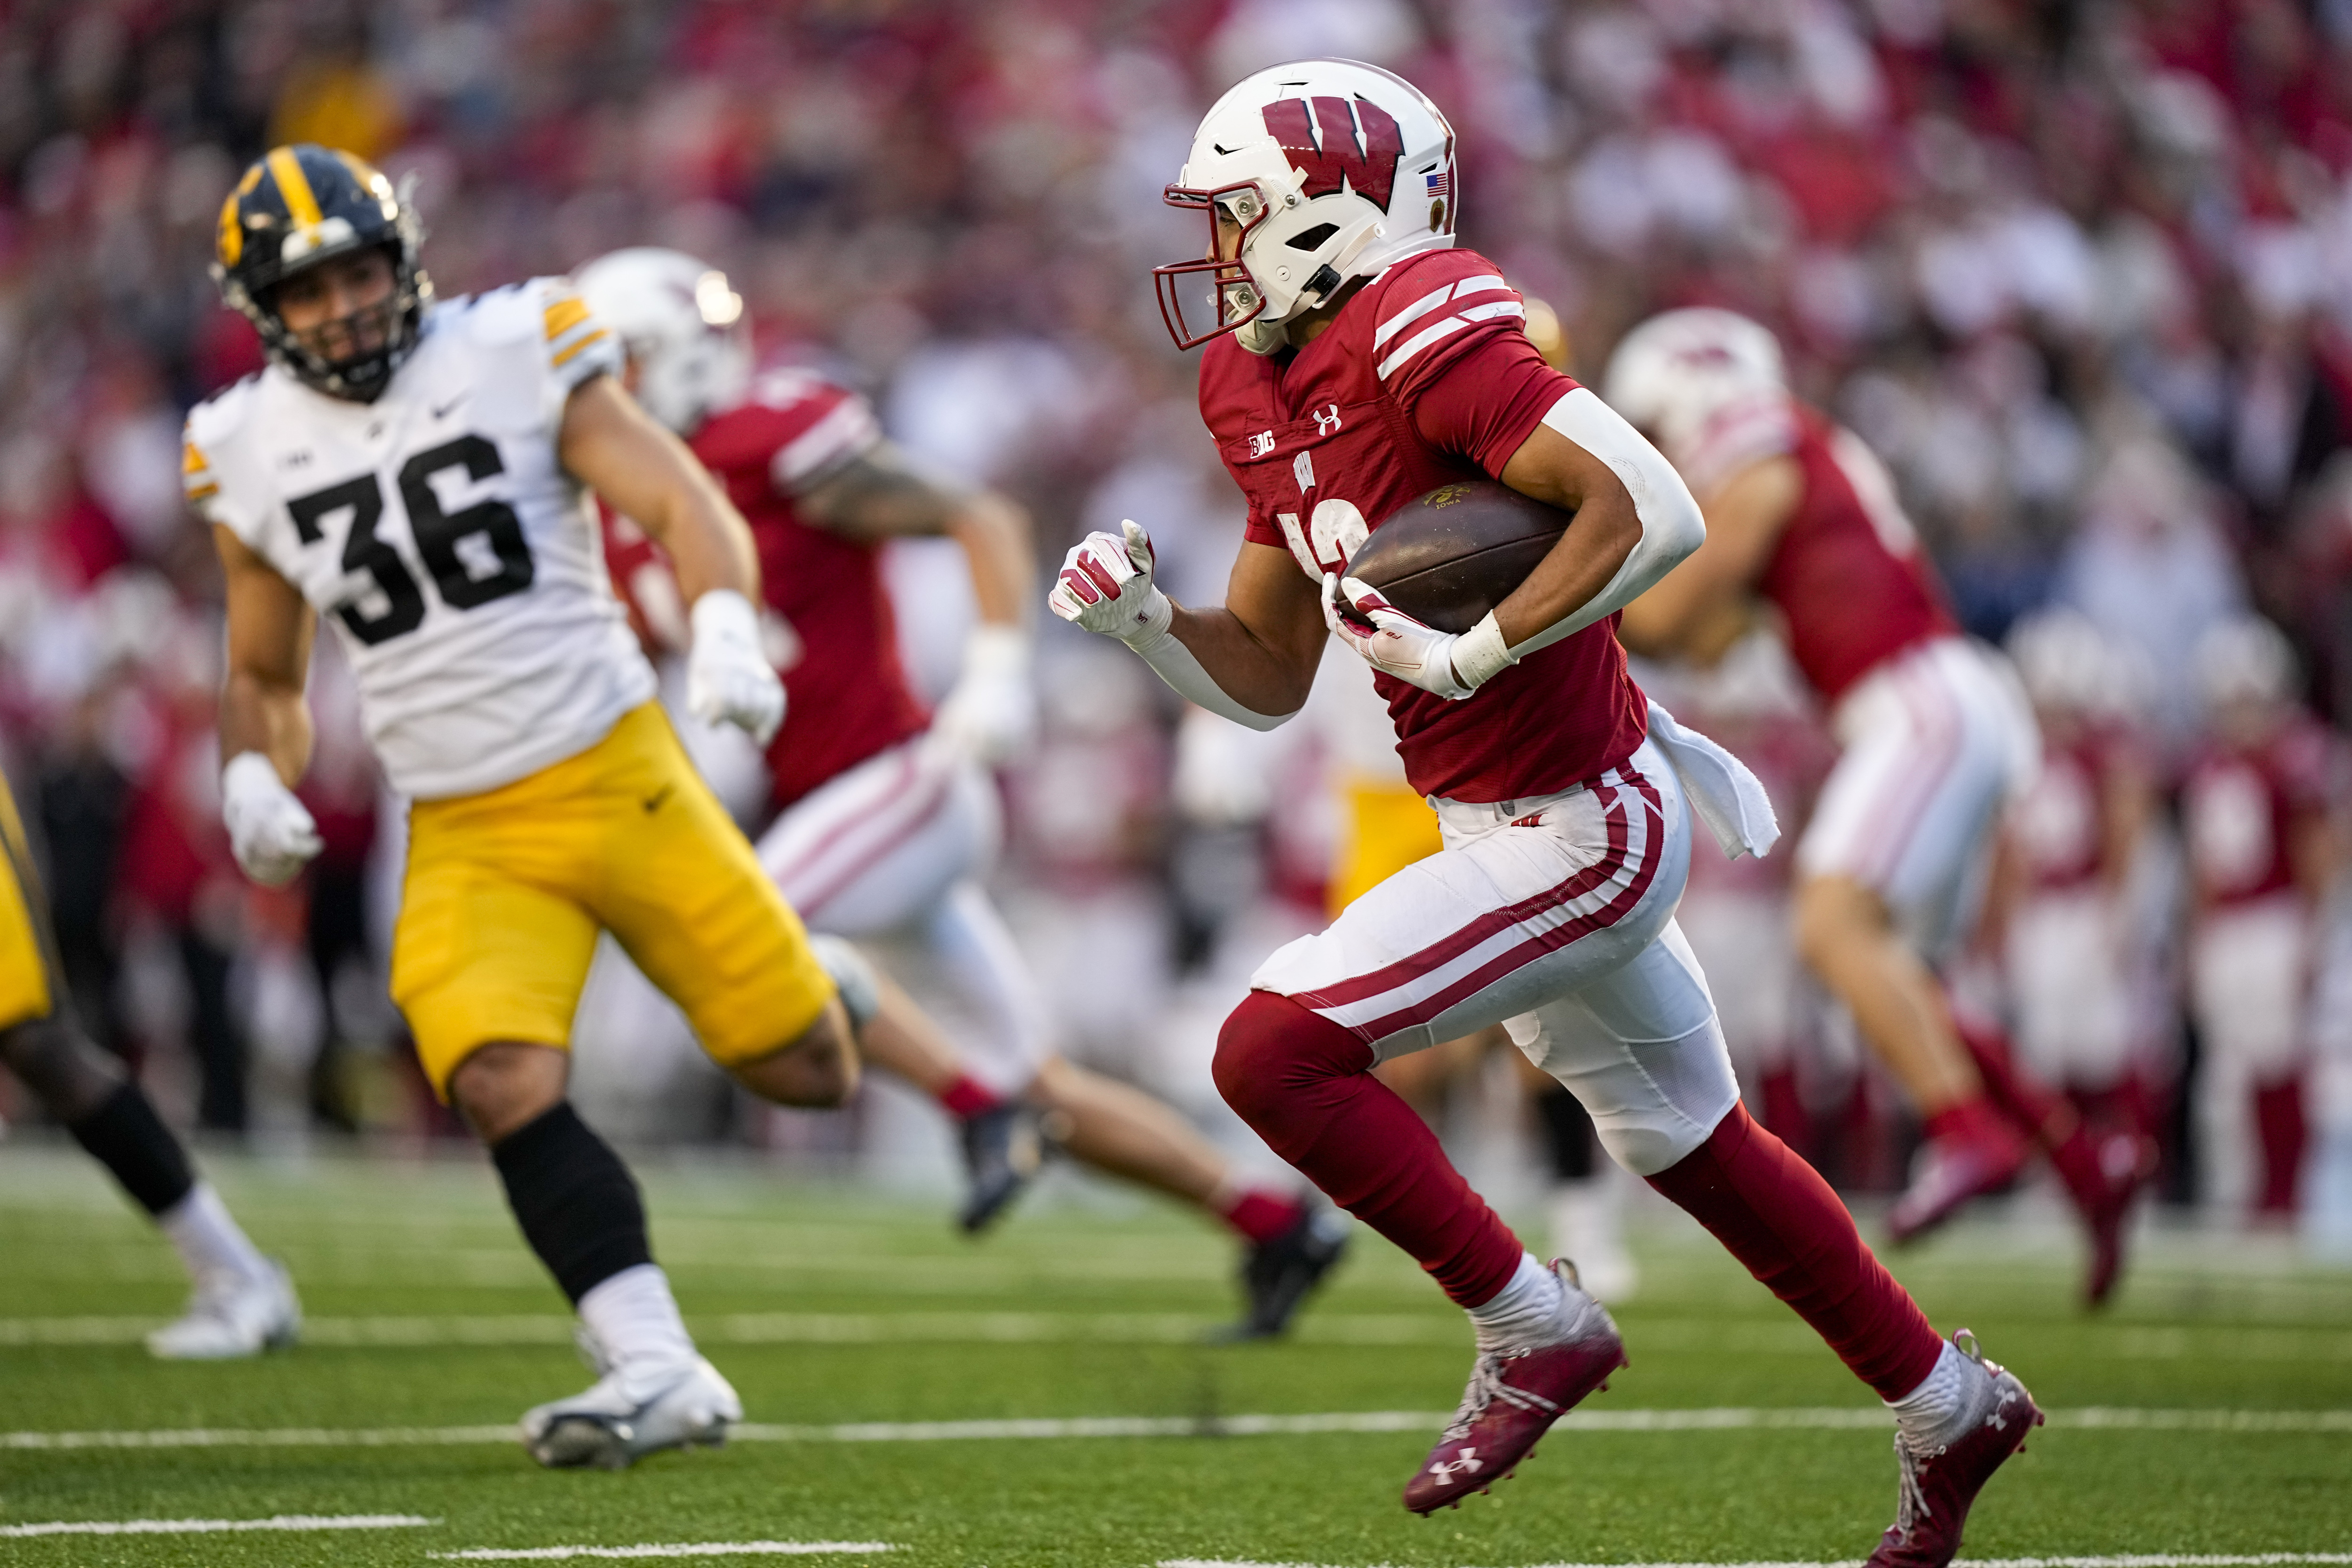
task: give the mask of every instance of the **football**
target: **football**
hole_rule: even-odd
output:
[[[1562,536],[1571,514],[1529,498],[1498,482],[1477,480],[1444,485],[1412,500],[1377,526],[1350,560],[1346,574],[1379,589],[1401,610],[1443,631],[1465,634],[1515,589]]]

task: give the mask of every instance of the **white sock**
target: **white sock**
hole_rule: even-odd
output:
[[[1525,1252],[1509,1283],[1488,1302],[1469,1310],[1479,1351],[1517,1351],[1557,1342],[1564,1337],[1563,1310],[1565,1293],[1560,1279],[1531,1255]]]
[[[1946,1439],[1953,1426],[1966,1415],[1969,1401],[1971,1362],[1951,1342],[1946,1341],[1932,1373],[1914,1390],[1900,1399],[1885,1402],[1895,1415],[1898,1431],[1916,1447],[1933,1447]]]
[[[649,1263],[626,1268],[599,1283],[583,1296],[576,1310],[604,1353],[610,1369],[626,1376],[637,1370],[667,1371],[692,1361],[698,1355],[661,1268]]]
[[[157,1216],[157,1224],[181,1257],[193,1280],[200,1287],[214,1279],[257,1280],[268,1277],[267,1261],[241,1229],[208,1182],[199,1181],[179,1203]]]

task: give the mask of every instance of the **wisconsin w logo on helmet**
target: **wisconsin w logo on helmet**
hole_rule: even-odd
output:
[[[331,395],[366,403],[380,395],[415,342],[432,285],[417,262],[424,231],[412,205],[382,173],[348,153],[307,142],[278,147],[249,166],[221,208],[213,274],[226,303],[252,321],[270,357],[308,385]],[[369,310],[382,311],[381,330],[362,334],[371,346],[333,358],[289,331],[276,303],[277,292],[289,278],[370,247],[383,250],[393,268],[394,287],[389,300]]]
[[[1387,70],[1358,61],[1322,58],[1278,66],[1246,78],[1218,100],[1198,128],[1186,165],[1163,195],[1169,205],[1203,211],[1210,222],[1204,256],[1153,268],[1163,319],[1179,348],[1189,349],[1231,331],[1250,353],[1271,353],[1285,345],[1287,322],[1332,302],[1350,279],[1372,277],[1402,258],[1454,244],[1454,133],[1444,117],[1421,90]],[[1208,323],[1197,329],[1187,320],[1206,306]]]
[[[1305,176],[1299,194],[1309,199],[1340,192],[1345,184],[1383,209],[1390,204],[1397,164],[1403,153],[1402,134],[1395,118],[1370,100],[1354,100],[1355,120],[1351,120],[1349,100],[1319,96],[1311,100],[1286,99],[1265,106],[1262,115],[1267,131],[1274,135],[1294,169]],[[1360,122],[1363,145],[1360,153],[1356,141]],[[1323,132],[1319,144],[1315,137],[1318,125]]]

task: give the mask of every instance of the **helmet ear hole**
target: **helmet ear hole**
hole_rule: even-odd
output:
[[[1288,247],[1310,253],[1321,247],[1338,230],[1338,225],[1327,223],[1309,227],[1292,237],[1286,243]]]

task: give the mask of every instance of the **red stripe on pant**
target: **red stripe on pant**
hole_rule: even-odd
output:
[[[1622,870],[1631,833],[1624,815],[1612,809],[1619,797],[1612,773],[1601,786],[1612,789],[1607,815],[1609,839],[1601,859],[1531,897],[1477,916],[1423,948],[1363,975],[1345,977],[1302,997],[1313,1006],[1329,1008],[1360,1001],[1410,984],[1466,952],[1492,936],[1587,894]],[[1662,809],[1654,785],[1629,772],[1629,783],[1651,806],[1657,822],[1662,823]],[[1654,825],[1644,855],[1654,858],[1660,826]]]
[[[1451,1164],[1426,1122],[1371,1074],[1372,1052],[1355,1034],[1282,995],[1253,991],[1228,1018],[1222,1032],[1213,1068],[1225,1101],[1279,1154],[1339,1205],[1412,1257],[1458,1304],[1473,1308],[1493,1300],[1509,1281],[1524,1251],[1517,1238]]]
[[[1847,1210],[1820,1175],[1736,1103],[1703,1146],[1670,1169],[1648,1179],[1652,1185],[1698,1220],[1761,1282],[1811,1326],[1855,1374],[1890,1402],[1912,1393],[1929,1376],[1943,1344],[1918,1306],[1863,1242]]]

